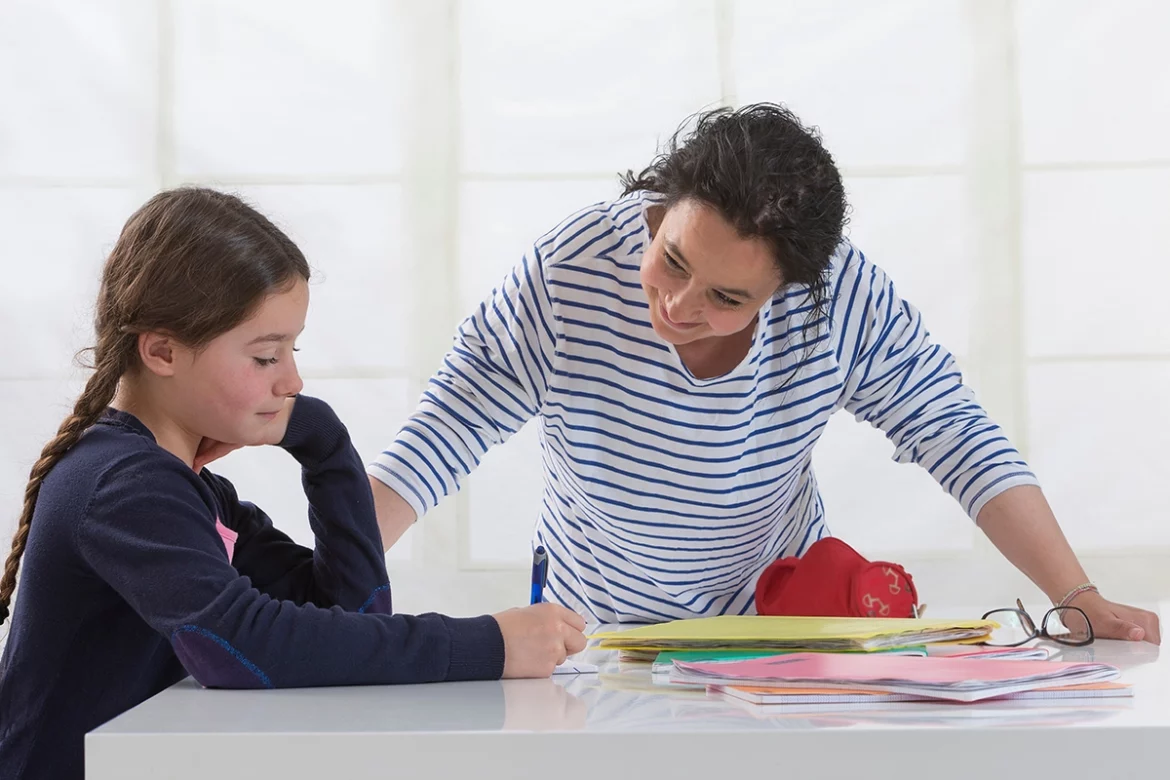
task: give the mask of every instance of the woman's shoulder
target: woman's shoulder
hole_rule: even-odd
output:
[[[822,291],[826,309],[834,322],[842,317],[851,317],[850,313],[860,306],[874,305],[873,298],[885,288],[889,280],[883,269],[867,258],[860,248],[849,240],[845,239],[839,245],[831,257],[824,278]]]
[[[546,267],[555,267],[569,264],[588,265],[600,260],[610,263],[640,250],[646,226],[644,212],[648,199],[646,193],[636,192],[611,200],[600,201],[586,206],[570,214],[537,240],[533,248]]]
[[[852,282],[884,276],[884,272],[866,256],[858,246],[848,239],[843,239],[831,257],[826,277],[830,283],[830,292],[838,296],[841,292],[841,288]]]
[[[817,290],[807,285],[790,286],[779,290],[771,302],[768,322],[769,340],[781,345],[782,349],[790,349],[793,339],[804,344],[810,339],[834,352],[844,334],[857,331],[857,320],[871,317],[884,305],[889,281],[884,271],[868,259],[856,245],[845,238],[838,246],[831,257]]]

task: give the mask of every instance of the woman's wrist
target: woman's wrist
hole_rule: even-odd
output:
[[[1083,583],[1071,588],[1058,600],[1053,603],[1057,607],[1067,607],[1072,605],[1074,601],[1081,597],[1085,594],[1090,593],[1099,595],[1099,590],[1096,585],[1090,582]]]

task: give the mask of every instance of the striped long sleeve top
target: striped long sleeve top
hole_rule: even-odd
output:
[[[887,275],[846,241],[831,258],[827,305],[817,312],[807,301],[807,287],[782,287],[759,313],[750,350],[739,366],[719,378],[697,379],[652,328],[639,277],[640,259],[651,238],[645,212],[652,196],[637,192],[575,213],[539,240],[505,280],[462,324],[445,359],[394,442],[367,470],[404,497],[420,517],[458,487],[490,447],[504,441],[532,418],[538,419],[543,465],[543,499],[533,538],[551,554],[547,595],[597,622],[641,622],[754,611],[753,588],[760,572],[777,557],[797,555],[828,532],[812,464],[812,452],[831,414],[842,409],[882,430],[895,445],[895,460],[920,464],[975,518],[987,500],[1016,485],[1037,483],[1021,456],[977,402],[948,351],[931,341],[918,310],[900,298]]]

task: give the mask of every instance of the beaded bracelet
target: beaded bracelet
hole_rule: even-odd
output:
[[[1058,607],[1067,607],[1071,601],[1081,594],[1087,592],[1099,593],[1098,587],[1091,583],[1084,583],[1070,590],[1057,604]]]

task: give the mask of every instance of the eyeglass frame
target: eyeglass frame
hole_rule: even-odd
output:
[[[1047,639],[1061,645],[1071,647],[1082,647],[1092,644],[1095,640],[1095,632],[1087,615],[1080,607],[1070,606],[1055,606],[1045,612],[1041,621],[1038,625],[1024,607],[1021,600],[1017,598],[1017,608],[1000,608],[988,611],[982,617],[983,621],[997,612],[1014,612],[1023,617],[1032,628],[1030,636],[1018,642],[1007,644],[991,644],[987,642],[980,643],[987,646],[1008,648],[1021,646],[1037,638]],[[1069,610],[1077,612],[1083,618],[1088,631],[1088,636],[1086,640],[1069,641],[1051,635],[1046,626],[1048,619],[1054,614],[1058,615]]]

